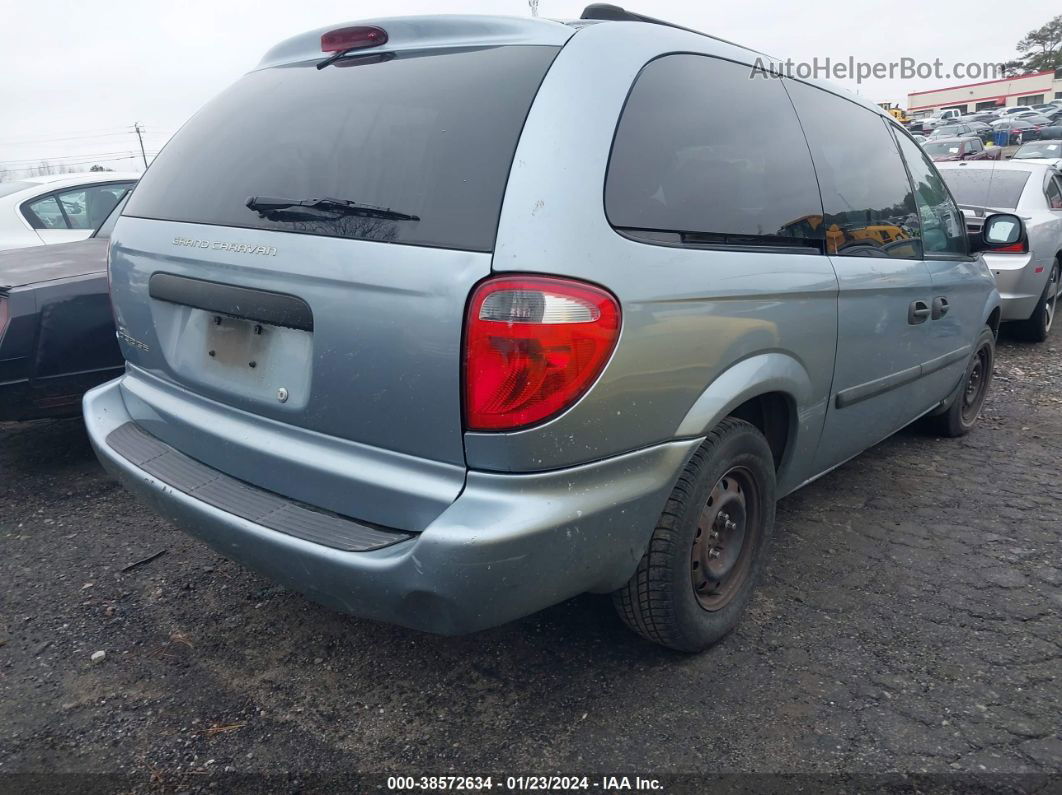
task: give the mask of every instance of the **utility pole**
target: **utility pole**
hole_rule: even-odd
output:
[[[145,169],[148,167],[148,164],[142,138],[142,131],[140,127],[139,122],[134,122],[134,129],[137,135],[139,142]]]

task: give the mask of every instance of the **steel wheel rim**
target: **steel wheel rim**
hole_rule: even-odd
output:
[[[751,471],[743,467],[732,467],[716,482],[699,516],[691,551],[690,573],[692,586],[699,605],[705,610],[714,612],[726,606],[740,589],[751,569],[752,554],[761,532],[760,521],[759,490]]]
[[[988,364],[988,350],[986,346],[982,346],[977,352],[973,365],[968,374],[963,396],[962,416],[964,423],[969,423],[976,419],[985,395],[989,379]]]

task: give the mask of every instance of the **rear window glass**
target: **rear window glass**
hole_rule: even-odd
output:
[[[977,169],[964,168],[960,169],[942,169],[941,174],[959,205],[982,207],[1012,209],[1016,207],[1031,172],[1022,170],[1013,170]]]
[[[138,217],[482,251],[492,250],[502,199],[517,141],[535,93],[558,49],[544,46],[505,46],[416,53],[386,53],[346,58],[318,71],[314,62],[265,69],[248,74],[193,117],[158,156],[137,187],[123,214]],[[299,200],[328,198],[388,209],[419,220],[380,217],[380,212],[343,213],[334,206],[260,213],[247,207],[249,197]]]

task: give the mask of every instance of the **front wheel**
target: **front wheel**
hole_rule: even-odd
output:
[[[931,429],[940,435],[950,437],[960,437],[970,432],[979,416],[985,400],[994,369],[994,351],[995,335],[991,328],[986,327],[981,333],[975,346],[958,393],[948,408],[942,413],[928,418]]]
[[[750,598],[764,560],[767,542],[773,526],[776,499],[774,461],[770,447],[761,433],[748,422],[728,417],[709,433],[680,476],[635,573],[624,587],[614,593],[614,604],[625,623],[643,637],[670,648],[690,652],[700,651],[718,641],[734,628]]]

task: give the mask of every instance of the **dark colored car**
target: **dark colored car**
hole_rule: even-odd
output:
[[[934,161],[978,160],[987,159],[1000,160],[1002,149],[998,147],[986,148],[980,138],[971,136],[949,138],[936,138],[926,141],[922,146],[923,150]]]
[[[989,125],[979,122],[969,122],[944,125],[933,130],[929,136],[929,140],[949,139],[960,137],[977,136],[984,144],[993,139],[995,130]]]
[[[928,137],[932,140],[944,138],[948,139],[958,137],[963,137],[973,134],[973,129],[970,124],[962,123],[953,123],[940,126],[932,130]]]
[[[1052,117],[1044,114],[1038,114],[1036,115],[1021,116],[1021,120],[1025,121],[1036,127],[1050,126],[1052,123]]]
[[[973,135],[976,135],[983,143],[987,143],[993,140],[995,131],[993,127],[988,123],[981,121],[972,121],[967,124],[971,129]]]
[[[116,339],[106,271],[110,233],[125,203],[124,198],[89,239],[71,243],[39,246],[0,252],[0,420],[17,421],[50,417],[79,416],[82,396],[88,389],[122,374],[124,363]]]
[[[1039,136],[1039,127],[1023,119],[1004,119],[992,125],[994,132],[1006,131],[1008,134],[1007,144],[1020,144],[1027,140],[1036,140]]]

